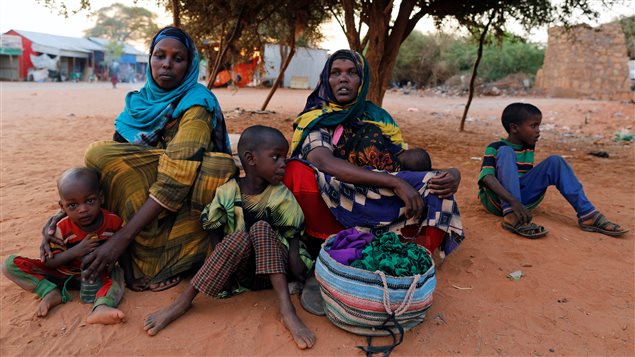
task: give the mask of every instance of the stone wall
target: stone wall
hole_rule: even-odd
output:
[[[609,23],[596,28],[585,25],[578,25],[568,31],[560,27],[551,28],[548,32],[548,40],[543,67],[537,72],[535,87],[550,96],[615,100],[630,99],[631,95],[627,53],[623,31],[619,23]]]

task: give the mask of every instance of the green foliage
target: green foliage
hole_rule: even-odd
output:
[[[329,17],[328,12],[324,11],[324,6],[321,1],[309,0],[296,0],[294,1],[281,1],[269,18],[259,24],[257,31],[261,38],[265,39],[269,42],[277,43],[285,45],[315,46],[324,38],[319,28]]]
[[[539,48],[535,45],[506,35],[500,43],[491,43],[484,46],[483,53],[483,57],[478,72],[480,77],[487,81],[494,81],[510,74],[519,72],[534,75],[542,65],[544,60],[544,50]],[[464,39],[453,44],[442,58],[448,62],[457,72],[471,71],[476,55],[478,44]]]
[[[129,7],[120,3],[116,3],[112,5],[95,11],[96,23],[94,27],[86,31],[87,36],[103,37],[112,40],[124,42],[130,40],[143,40],[148,44],[159,27],[154,23],[156,15],[147,9],[139,7]]]
[[[393,75],[393,80],[398,81],[410,80],[424,86],[440,84],[453,75],[471,72],[475,61],[478,44],[468,37],[456,38],[446,34],[424,35],[419,32],[414,31],[401,46]],[[519,72],[534,75],[543,64],[544,50],[513,35],[505,34],[499,42],[490,37],[488,44],[484,46],[483,55],[478,72],[480,77],[487,81],[495,81],[508,75]]]
[[[376,0],[332,0],[331,9],[345,33],[351,48],[366,53],[369,66],[374,73],[374,80],[370,83],[368,99],[381,105],[388,82],[391,78],[398,53],[401,45],[423,17],[431,17],[439,26],[447,20],[454,20],[477,37],[487,25],[489,31],[499,37],[503,34],[506,27],[510,22],[518,23],[527,30],[546,25],[568,25],[589,19],[597,19],[601,11],[612,6],[615,1],[607,0],[479,0],[406,0],[398,1]],[[362,31],[362,24],[366,26],[367,31]]]
[[[123,56],[124,52],[124,47],[122,43],[115,41],[110,41],[105,45],[106,52],[105,50],[104,64],[108,64],[113,61],[117,61]]]
[[[631,16],[629,17],[625,17],[620,19],[619,21],[622,27],[624,34],[625,38],[625,42],[627,49],[628,55],[630,59],[635,59],[635,16]]]
[[[443,53],[447,52],[450,45],[457,41],[454,37],[441,33],[433,35],[425,35],[418,31],[414,31],[404,42],[400,48],[393,74],[393,79],[398,82],[403,82],[410,81],[424,86],[440,84],[455,73],[455,69],[451,68],[447,61],[442,58]]]
[[[322,38],[319,25],[327,19],[328,13],[324,11],[323,0],[270,0],[266,1],[234,0],[173,0],[179,3],[181,23],[197,42],[201,44],[199,48],[210,61],[212,77],[214,72],[232,63],[241,63],[251,59],[255,51],[263,51],[265,43],[270,42],[293,47],[316,43]]]

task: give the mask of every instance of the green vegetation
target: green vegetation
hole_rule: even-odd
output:
[[[628,55],[630,59],[635,59],[635,16],[631,16],[629,17],[624,17],[619,20],[623,30],[625,38],[625,42],[627,49]]]
[[[426,35],[414,30],[401,46],[393,74],[393,80],[397,82],[411,81],[421,86],[439,85],[454,75],[465,74],[470,75],[476,56],[478,45],[469,37],[456,37],[446,34],[436,34]],[[534,76],[543,63],[544,55],[544,50],[534,44],[530,43],[519,37],[506,33],[499,42],[491,36],[484,47],[482,60],[479,69],[479,77],[488,82],[495,81],[513,73],[523,73]]]
[[[120,3],[115,3],[109,6],[101,8],[94,13],[95,21],[95,26],[85,31],[86,36],[104,37],[113,41],[125,42],[131,40],[141,40],[149,44],[154,34],[159,28],[155,21],[157,15],[144,8],[135,6],[127,6]]]

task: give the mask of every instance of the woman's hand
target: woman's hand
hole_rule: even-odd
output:
[[[424,204],[422,199],[418,191],[405,181],[396,177],[394,178],[398,178],[397,185],[393,186],[393,190],[398,197],[405,203],[405,214],[408,219],[414,217],[418,220],[421,216],[423,211]]]
[[[438,195],[441,198],[447,198],[457,192],[461,179],[461,175],[459,170],[455,168],[451,168],[441,171],[440,173],[428,181],[428,186],[430,193]]]
[[[54,236],[57,227],[56,226],[59,221],[66,216],[65,211],[60,211],[49,218],[45,224],[42,229],[42,241],[40,247],[40,257],[41,261],[45,262],[54,257],[50,247],[50,243],[52,242],[61,246],[64,242],[59,238]]]
[[[116,233],[102,244],[96,248],[82,259],[82,280],[90,281],[91,283],[95,281],[95,279],[103,273],[105,269],[112,267],[117,260],[123,253],[130,241],[125,236],[125,228]]]
[[[315,164],[319,170],[330,175],[334,176],[341,181],[356,184],[378,187],[390,188],[405,204],[405,214],[407,218],[418,218],[422,215],[424,203],[417,190],[405,181],[393,175],[381,172],[377,172],[358,167],[344,160],[334,157],[332,152],[325,148],[315,148],[308,154],[307,159]]]

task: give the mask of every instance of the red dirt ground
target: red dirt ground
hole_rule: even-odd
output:
[[[544,203],[534,212],[535,221],[551,230],[546,238],[534,241],[517,237],[501,229],[499,218],[487,214],[476,199],[479,159],[486,145],[505,134],[498,120],[503,107],[514,101],[528,101],[543,110],[543,134],[537,150],[537,161],[551,154],[562,155],[573,167],[593,203],[610,218],[633,230],[635,226],[635,153],[633,144],[611,140],[615,132],[624,129],[634,132],[635,107],[632,103],[546,98],[475,97],[465,133],[457,131],[465,98],[424,97],[388,92],[383,106],[394,115],[411,147],[425,147],[431,154],[435,167],[459,167],[463,177],[458,198],[467,240],[438,270],[438,286],[426,321],[406,334],[404,343],[393,352],[395,356],[426,355],[634,355],[634,248],[632,231],[619,239],[583,232],[576,226],[575,213],[557,192],[550,189]],[[186,287],[185,283],[161,293],[127,291],[120,307],[127,316],[127,323],[114,326],[95,326],[84,323],[91,306],[80,304],[78,300],[54,309],[46,319],[31,318],[38,302],[33,295],[1,277],[0,356],[51,355],[132,355],[136,356],[209,355],[284,355],[329,356],[362,355],[355,346],[365,344],[365,339],[340,330],[324,318],[304,313],[296,296],[292,298],[301,316],[318,337],[313,349],[300,353],[279,320],[273,291],[251,292],[226,300],[212,300],[200,295],[189,313],[155,337],[148,337],[142,329],[144,316],[171,302]],[[0,260],[13,253],[37,257],[42,223],[57,209],[56,178],[67,167],[83,164],[83,152],[90,142],[111,138],[113,119],[122,108],[125,93],[134,87],[123,84],[115,91],[106,83],[87,84],[65,83],[1,83],[2,106],[1,111]],[[261,89],[240,89],[237,93],[224,89],[215,91],[225,112],[229,132],[236,133],[255,123],[277,126],[290,139],[294,117],[303,107],[308,91],[278,90],[269,108],[275,113],[256,114],[268,91]],[[506,274],[521,269],[526,276],[517,281],[508,280]],[[609,152],[609,159],[586,155],[591,149]]]

